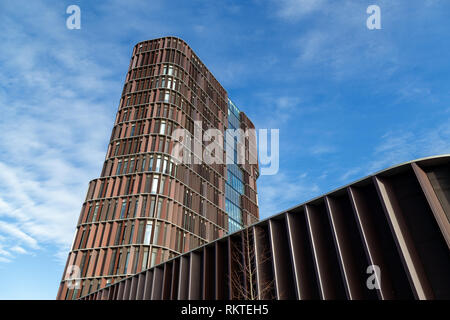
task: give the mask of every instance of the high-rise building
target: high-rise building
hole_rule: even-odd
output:
[[[251,122],[229,99],[226,91],[184,41],[173,36],[138,43],[134,48],[104,164],[100,177],[90,182],[86,198],[81,211],[75,236],[58,293],[58,299],[75,299],[95,291],[167,260],[258,221],[258,211],[256,181],[259,171],[256,159],[256,147],[251,135],[242,134],[255,128]],[[213,157],[221,158],[225,161],[207,162],[202,160],[203,152],[213,143],[223,147],[212,151]],[[237,151],[231,154],[225,153],[225,146],[232,144]],[[224,134],[228,128],[241,130],[230,136]],[[239,153],[236,141],[244,148],[241,162]],[[178,160],[176,151],[181,144],[182,158]],[[217,134],[213,139],[205,138],[211,130]],[[182,128],[186,134],[178,136],[172,134]],[[69,274],[79,282],[66,281]]]

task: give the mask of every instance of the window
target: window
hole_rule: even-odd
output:
[[[153,242],[154,244],[158,244],[158,240],[160,231],[161,222],[157,221],[159,222],[156,222],[155,229],[155,233],[153,239],[154,239]]]
[[[116,172],[116,175],[119,175],[120,173],[122,162],[123,161],[119,160]]]
[[[163,167],[162,172],[164,173],[168,173],[167,170],[168,157],[164,157]]]
[[[147,170],[152,171],[153,169],[153,156],[150,156],[149,167],[149,169]]]
[[[161,218],[161,212],[163,199],[158,199],[157,212],[157,218]]]
[[[144,251],[142,263],[142,267],[141,270],[143,270],[147,269],[148,252],[148,248],[145,248]]]
[[[144,244],[146,245],[150,245],[150,241],[151,237],[153,223],[152,221],[148,221],[146,225],[145,231]]]
[[[123,223],[119,222],[121,223],[117,223],[117,228],[115,236],[114,245],[118,245],[119,243],[121,233],[122,229],[122,225]]]
[[[96,203],[94,211],[94,213],[92,221],[95,222],[96,220],[96,219],[98,212],[99,207],[99,203]]]
[[[131,131],[130,136],[134,136],[135,130],[135,124],[133,124],[131,128]]]
[[[128,163],[128,159],[126,159],[125,161],[124,159],[123,168],[123,173],[126,174],[127,172]]]
[[[160,172],[161,158],[161,156],[158,156],[157,158],[155,170],[156,172]]]
[[[155,197],[153,195],[151,198],[151,203],[149,212],[149,216],[152,217],[154,216],[155,201]]]
[[[169,246],[169,244],[168,244],[166,239],[167,235],[168,225],[166,222],[164,225],[163,241],[162,239],[162,245],[167,246]]]
[[[136,217],[137,212],[138,208],[139,200],[137,199],[136,198],[135,205],[133,213],[133,218]]]
[[[116,254],[117,250],[113,250],[111,260],[109,271],[109,275],[112,275],[114,270],[115,261],[116,257]]]
[[[160,188],[159,193],[162,194],[163,194],[165,183],[166,178],[163,176],[161,178]]]
[[[140,216],[143,217],[145,216],[145,212],[147,204],[147,197],[144,197],[143,200],[142,209],[141,207],[141,212]]]
[[[123,198],[121,211],[120,215],[120,219],[123,219],[125,215],[126,204],[127,204],[126,200],[124,199]]]
[[[144,224],[144,221],[140,221],[139,223],[137,239],[137,243],[142,243],[143,241]]]
[[[134,250],[134,257],[132,273],[135,274],[137,273],[137,263],[139,259],[139,248],[136,247]]]
[[[123,273],[126,274],[127,272],[129,259],[130,253],[128,248],[126,255],[126,257],[124,271]]]
[[[119,151],[120,142],[118,142],[116,143],[115,154],[113,155],[117,156]]]
[[[114,272],[117,273],[118,273],[118,270],[120,266],[121,258],[122,260],[123,250],[120,250],[119,252],[119,256],[117,262],[118,262]]]
[[[151,262],[150,267],[153,267],[155,265],[156,261],[157,253],[157,249],[155,248],[152,249]]]
[[[160,130],[159,134],[160,133],[161,134],[165,134],[166,124],[166,122],[165,121],[161,121]]]
[[[90,215],[92,210],[92,205],[89,205],[88,214],[87,212],[86,222],[89,222]]]
[[[159,177],[160,176],[156,175],[153,177],[153,181],[151,189],[151,193],[152,193],[156,194],[158,189],[157,189],[158,187]]]
[[[133,239],[134,227],[134,223],[133,225],[132,223],[131,228],[129,239],[128,244],[131,244]]]
[[[131,161],[130,161],[128,173],[132,173],[133,169],[134,169],[134,165],[135,161],[134,158],[131,158]]]

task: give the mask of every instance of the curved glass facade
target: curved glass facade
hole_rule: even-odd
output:
[[[225,138],[225,143],[230,144],[233,150],[233,154],[227,156],[232,162],[231,164],[227,164],[227,178],[225,188],[225,207],[228,217],[229,233],[235,232],[243,227],[242,206],[241,197],[244,193],[244,186],[242,169],[240,169],[237,163],[237,143],[238,137],[234,136],[234,141],[227,141]],[[228,101],[228,128],[233,130],[240,129],[240,111],[229,98]]]

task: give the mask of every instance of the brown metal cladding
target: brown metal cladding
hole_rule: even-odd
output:
[[[180,265],[179,280],[176,284],[177,299],[249,299],[247,288],[255,287],[257,299],[347,299],[351,300],[372,299],[386,300],[399,299],[450,299],[450,248],[448,242],[450,235],[448,226],[450,213],[450,154],[418,160],[390,168],[274,216],[159,265],[134,277],[148,277],[148,274],[176,263]],[[129,277],[82,299],[103,298],[105,290],[123,291],[124,283],[133,283],[133,277]],[[369,266],[378,266],[380,270],[380,289],[369,286],[373,272],[367,271]],[[249,282],[248,266],[255,266],[256,277],[253,284]],[[108,298],[119,298],[109,293]],[[241,288],[235,286],[241,282]]]
[[[228,124],[227,93],[184,40],[174,37],[165,37],[138,43],[134,46],[106,156],[100,177],[90,182],[77,225],[76,233],[66,267],[73,265],[81,267],[81,289],[68,288],[65,272],[58,293],[57,299],[75,299],[151,267],[223,236],[228,233],[228,222],[225,205],[226,164],[175,164],[171,158],[174,142],[171,136],[174,129],[183,128],[194,134],[194,121],[202,121],[201,135],[209,128],[217,128],[223,133]],[[185,293],[185,287],[176,293],[168,292],[168,278],[182,281],[181,274],[175,277],[171,270],[156,269],[152,274],[154,279],[134,283],[108,295],[123,298],[164,298]],[[258,219],[256,180],[259,173],[257,165],[245,163],[243,167],[248,177],[244,187],[247,191],[243,203],[244,226],[255,223]],[[203,292],[193,284],[188,287],[188,295],[214,297],[215,285]],[[245,127],[255,128],[250,120],[241,112]],[[215,275],[208,270],[215,265],[203,261],[210,277]],[[128,294],[138,287],[145,290],[143,294]],[[164,288],[159,277],[160,271],[164,273]],[[150,293],[147,288],[148,284],[153,289]],[[203,149],[207,143],[202,141]],[[146,229],[152,233],[146,235]]]

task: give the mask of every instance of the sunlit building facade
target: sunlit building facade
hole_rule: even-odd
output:
[[[91,181],[80,213],[75,236],[58,293],[58,299],[75,299],[114,283],[125,277],[132,275],[256,222],[259,218],[256,183],[259,173],[258,164],[248,162],[249,142],[244,139],[247,157],[244,163],[236,164],[216,163],[208,164],[198,158],[190,163],[177,163],[171,155],[178,141],[172,137],[176,129],[183,129],[194,137],[190,142],[199,143],[203,150],[207,144],[202,138],[207,129],[218,129],[225,136],[225,131],[229,126],[246,130],[255,128],[250,120],[235,107],[230,110],[231,103],[225,90],[187,44],[183,40],[173,37],[166,37],[137,43],[134,47],[102,171],[100,177]],[[200,142],[196,135],[196,131],[201,133]],[[72,277],[79,280],[74,286]]]

